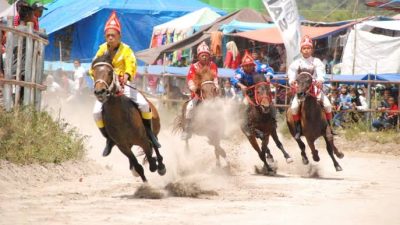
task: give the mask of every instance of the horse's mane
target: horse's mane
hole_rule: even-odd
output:
[[[264,75],[259,73],[258,73],[254,75],[253,74],[253,78],[254,84],[256,84],[260,82],[266,82],[266,79]]]
[[[206,81],[210,81],[214,80],[215,74],[209,67],[204,67],[196,71],[195,78],[194,83],[195,81],[196,86],[199,86],[202,82]]]
[[[92,63],[91,66],[92,67],[97,63],[101,62],[105,62],[111,64],[112,64],[112,58],[110,54],[106,53],[102,55],[95,58]]]

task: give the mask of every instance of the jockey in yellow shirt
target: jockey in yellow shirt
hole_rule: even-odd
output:
[[[161,147],[157,139],[152,130],[152,113],[148,102],[139,91],[126,85],[130,85],[136,74],[136,67],[137,69],[136,59],[132,49],[126,44],[121,41],[121,28],[120,23],[114,10],[104,28],[106,43],[101,44],[94,58],[96,58],[105,54],[110,54],[112,58],[112,64],[114,68],[114,72],[119,76],[119,91],[120,91],[138,105],[138,107],[141,112],[143,123],[146,129],[147,134],[153,145],[159,148]],[[93,111],[94,118],[96,123],[104,137],[107,139],[107,143],[102,156],[106,156],[110,154],[112,148],[115,144],[109,137],[106,131],[102,116],[102,103],[97,100],[96,101]],[[92,74],[93,70],[90,70],[90,74]]]

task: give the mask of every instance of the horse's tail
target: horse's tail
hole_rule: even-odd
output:
[[[173,133],[175,134],[180,133],[183,131],[184,121],[184,117],[182,115],[178,115],[174,120],[172,132]]]

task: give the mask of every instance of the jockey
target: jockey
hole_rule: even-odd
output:
[[[141,112],[142,119],[148,135],[153,145],[159,148],[161,147],[152,130],[152,113],[149,104],[142,94],[136,89],[125,86],[131,84],[136,74],[136,59],[134,54],[130,47],[121,41],[121,28],[120,23],[116,15],[115,11],[113,11],[104,28],[106,43],[101,44],[94,58],[96,58],[105,54],[110,54],[112,58],[112,64],[114,68],[114,71],[118,76],[120,82],[119,89],[122,93],[136,103]],[[102,103],[97,100],[96,101],[93,111],[94,118],[96,123],[104,137],[107,139],[107,143],[102,156],[106,156],[110,154],[112,148],[115,144],[109,137],[106,131],[102,116]],[[90,70],[90,74],[93,74],[93,70]]]
[[[234,87],[240,88],[244,93],[248,87],[254,85],[253,75],[260,74],[264,74],[268,82],[273,77],[274,73],[273,69],[266,64],[262,64],[260,61],[256,62],[253,58],[247,51],[242,59],[242,63],[239,68],[235,71],[235,75],[231,78],[231,82]],[[248,117],[247,116],[250,109],[249,103],[245,97],[243,102],[246,106],[246,119],[244,120],[244,124],[242,124],[242,128],[246,136],[250,136],[252,132],[252,128],[249,125]],[[271,114],[275,121],[277,120],[275,118],[276,114],[274,107],[272,107],[272,114]]]
[[[211,56],[209,48],[204,41],[197,47],[197,54],[198,62],[191,64],[187,77],[187,83],[189,88],[191,92],[191,99],[188,103],[186,108],[185,119],[185,125],[182,133],[181,140],[188,140],[191,136],[191,120],[193,116],[193,110],[195,106],[198,102],[200,100],[196,94],[198,90],[194,82],[195,76],[197,71],[199,71],[205,67],[209,67],[209,68],[213,73],[215,75],[214,79],[214,83],[217,88],[219,88],[218,83],[218,68],[216,64],[211,60],[210,56]]]
[[[302,38],[301,44],[301,51],[302,57],[292,62],[288,70],[289,86],[295,86],[296,84],[297,71],[300,69],[305,69],[314,71],[313,78],[316,82],[317,89],[322,89],[325,73],[325,67],[321,60],[312,56],[313,50],[313,46],[312,39],[307,35]],[[300,103],[296,94],[293,99],[290,107],[293,115],[293,119],[295,124],[295,129],[296,133],[295,135],[295,139],[300,139],[301,133],[301,125],[299,111]],[[317,96],[317,99],[322,102],[324,108],[327,121],[329,126],[331,126],[332,112],[332,106],[328,98],[327,98],[321,90]]]

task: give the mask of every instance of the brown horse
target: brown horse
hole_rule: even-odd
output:
[[[144,174],[144,169],[138,162],[134,154],[132,153],[131,148],[134,145],[140,146],[143,150],[149,162],[150,171],[155,173],[156,169],[160,175],[164,175],[166,171],[165,165],[163,163],[163,159],[157,147],[154,146],[157,158],[153,158],[153,151],[151,143],[148,137],[137,105],[126,96],[116,93],[118,80],[111,63],[111,57],[106,54],[95,59],[92,64],[95,85],[94,88],[94,93],[97,99],[104,104],[102,113],[106,131],[111,139],[118,147],[123,154],[129,158],[129,168],[135,175],[134,169],[140,176],[145,183],[147,180]],[[153,104],[149,102],[153,115],[153,126],[154,134],[157,135],[160,130],[160,119],[157,111]]]
[[[325,140],[328,153],[332,159],[336,171],[342,171],[341,167],[334,157],[334,153],[339,158],[343,158],[344,154],[338,150],[334,144],[333,138],[330,126],[328,124],[321,104],[315,96],[313,89],[313,82],[312,75],[314,71],[310,71],[302,70],[304,71],[299,71],[296,79],[297,85],[296,93],[301,103],[300,108],[302,135],[306,137],[307,142],[311,150],[313,156],[313,160],[318,162],[320,160],[317,148],[316,150],[314,143],[321,135]],[[291,110],[289,107],[286,114],[287,124],[291,134],[294,138],[296,132]],[[301,150],[302,160],[305,165],[309,163],[305,150],[305,145],[301,139],[296,140]]]
[[[226,158],[226,152],[220,145],[220,141],[224,135],[224,119],[219,113],[221,110],[222,105],[215,104],[214,100],[219,97],[219,91],[214,83],[214,75],[212,71],[207,68],[204,68],[196,73],[194,82],[197,87],[198,92],[197,92],[195,97],[199,99],[198,105],[194,110],[194,115],[191,124],[192,124],[191,131],[195,134],[208,137],[209,144],[214,146],[214,151],[216,158],[216,164],[219,168],[220,164],[220,156],[222,156],[229,166],[229,163]],[[181,131],[185,125],[186,122],[185,117],[187,105],[189,100],[182,105],[182,113],[175,120],[174,131]],[[186,149],[189,150],[189,144],[188,140],[185,140]]]
[[[266,81],[265,76],[261,74],[253,75],[253,78],[255,85],[247,88],[245,95],[249,103],[247,114],[248,123],[251,128],[250,137],[243,131],[252,146],[259,156],[264,165],[263,169],[265,173],[275,173],[267,163],[267,159],[273,162],[273,157],[268,146],[270,134],[271,135],[276,145],[282,152],[288,164],[289,163],[294,162],[290,156],[285,150],[277,135],[277,124],[273,114],[277,112],[271,101],[270,83]],[[261,149],[256,139],[257,137],[262,140]]]

